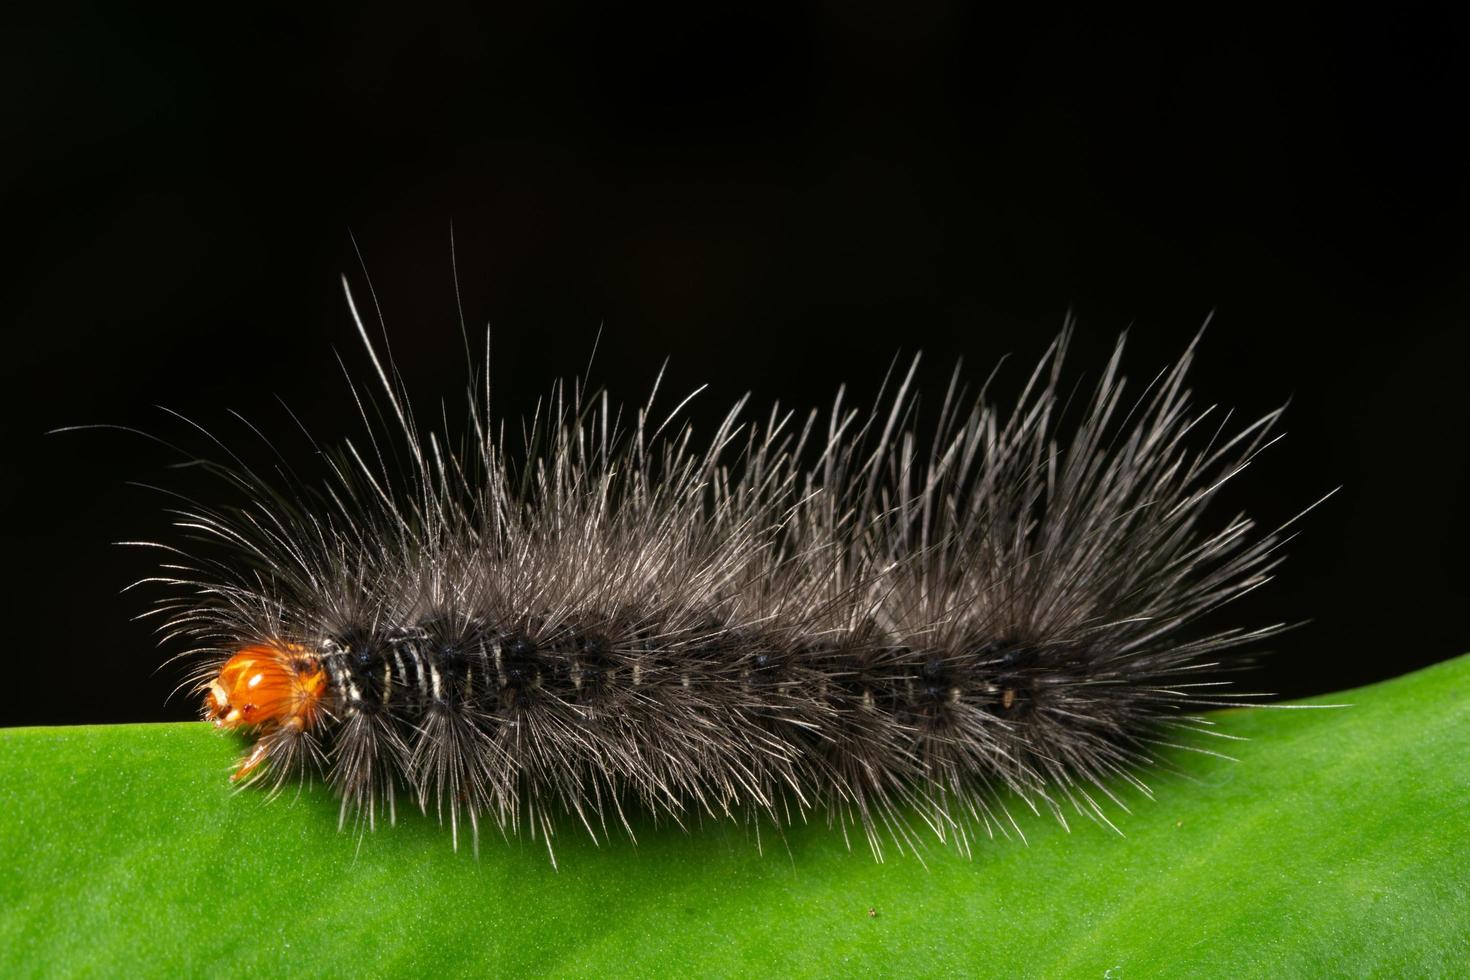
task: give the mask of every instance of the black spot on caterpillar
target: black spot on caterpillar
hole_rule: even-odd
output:
[[[1060,382],[1068,329],[1045,352],[1012,412],[1000,412],[953,374],[930,440],[917,436],[914,369],[892,376],[878,410],[853,410],[840,393],[830,412],[746,420],[744,399],[706,437],[650,401],[626,421],[606,396],[559,384],[515,447],[490,415],[484,378],[472,381],[466,444],[419,426],[391,360],[380,359],[348,292],[348,301],[375,369],[383,404],[363,411],[369,439],[330,453],[326,484],[263,475],[228,456],[214,465],[237,492],[229,507],[187,505],[178,524],[214,544],[170,562],[160,608],[167,637],[186,640],[206,718],[255,738],[235,777],[249,782],[321,777],[341,798],[342,816],[373,826],[403,792],[459,832],[462,821],[551,839],[558,816],[569,814],[596,838],[627,821],[632,806],[670,820],[755,817],[783,826],[814,812],[863,832],[873,851],[919,847],[922,828],[967,850],[976,832],[1021,833],[1012,806],[1103,821],[1120,784],[1148,792],[1139,773],[1211,726],[1198,710],[1235,702],[1210,671],[1284,626],[1200,631],[1198,620],[1268,580],[1279,558],[1280,532],[1260,534],[1246,516],[1211,524],[1205,509],[1220,487],[1274,440],[1280,410],[1243,425],[1191,406],[1185,379],[1196,346],[1127,397],[1120,340],[1089,396],[1070,398]]]

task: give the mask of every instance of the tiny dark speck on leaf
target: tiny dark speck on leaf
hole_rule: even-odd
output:
[[[869,918],[876,918],[878,914],[876,909],[873,907],[869,907],[867,913]]]

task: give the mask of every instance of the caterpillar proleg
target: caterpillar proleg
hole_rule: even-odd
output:
[[[248,783],[321,777],[341,799],[343,821],[391,818],[400,795],[476,838],[482,823],[551,840],[557,819],[568,815],[596,838],[624,827],[633,807],[685,826],[700,818],[756,818],[782,826],[814,816],[862,833],[873,850],[917,848],[926,832],[968,850],[977,834],[1021,834],[1017,808],[1110,822],[1121,785],[1149,792],[1140,775],[1170,746],[1201,748],[1208,707],[1236,703],[1214,670],[1284,626],[1201,628],[1200,619],[1268,580],[1280,557],[1281,534],[1206,512],[1218,489],[1275,439],[1280,410],[1241,425],[1219,409],[1193,407],[1185,379],[1196,347],[1136,388],[1124,381],[1122,339],[1089,391],[1062,385],[1066,327],[1033,370],[1014,409],[1000,411],[956,369],[927,437],[919,435],[915,368],[893,372],[876,410],[850,408],[840,390],[829,412],[749,414],[744,398],[707,434],[657,398],[625,416],[605,394],[561,384],[515,439],[489,414],[488,371],[471,384],[468,433],[461,442],[419,424],[391,360],[381,356],[352,306],[375,370],[382,412],[363,411],[370,435],[331,452],[324,482],[264,475],[226,457],[215,465],[236,493],[228,506],[186,505],[178,524],[209,542],[170,562],[159,609],[168,638],[185,640],[206,719],[254,739],[233,778]]]

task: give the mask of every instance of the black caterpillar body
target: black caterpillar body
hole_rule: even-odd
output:
[[[1238,648],[1284,628],[1190,630],[1196,620],[1269,579],[1280,534],[1258,534],[1245,516],[1211,525],[1204,510],[1219,487],[1269,443],[1279,411],[1236,429],[1210,409],[1191,410],[1184,379],[1194,348],[1126,400],[1118,347],[1063,443],[1056,434],[1067,404],[1058,382],[1065,332],[1036,368],[1015,411],[1002,415],[952,381],[931,442],[914,436],[913,369],[872,415],[836,405],[828,416],[771,413],[762,425],[741,423],[742,402],[706,440],[670,417],[658,426],[646,407],[625,425],[606,398],[560,389],[524,430],[524,451],[509,452],[488,417],[488,393],[471,399],[469,444],[452,452],[415,422],[393,369],[373,356],[394,426],[335,454],[325,487],[218,466],[247,499],[240,508],[189,507],[180,523],[216,545],[170,567],[165,633],[189,638],[208,717],[258,739],[240,774],[274,782],[318,773],[342,796],[343,814],[373,823],[403,791],[458,829],[464,819],[547,838],[566,813],[599,837],[639,808],[687,826],[703,817],[763,818],[781,826],[819,814],[843,828],[860,827],[880,857],[885,841],[916,848],[922,825],[967,849],[976,830],[1020,833],[1013,805],[1109,821],[1105,809],[1168,746],[1199,747],[1203,707],[1233,703],[1213,673]]]

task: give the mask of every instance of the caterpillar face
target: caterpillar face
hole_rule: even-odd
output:
[[[294,644],[246,646],[233,655],[205,689],[204,717],[220,728],[253,728],[265,733],[281,728],[307,731],[318,721],[327,687],[327,675],[320,662],[302,647]],[[258,742],[254,750],[245,758],[232,778],[237,780],[249,774],[265,757],[264,742]]]

